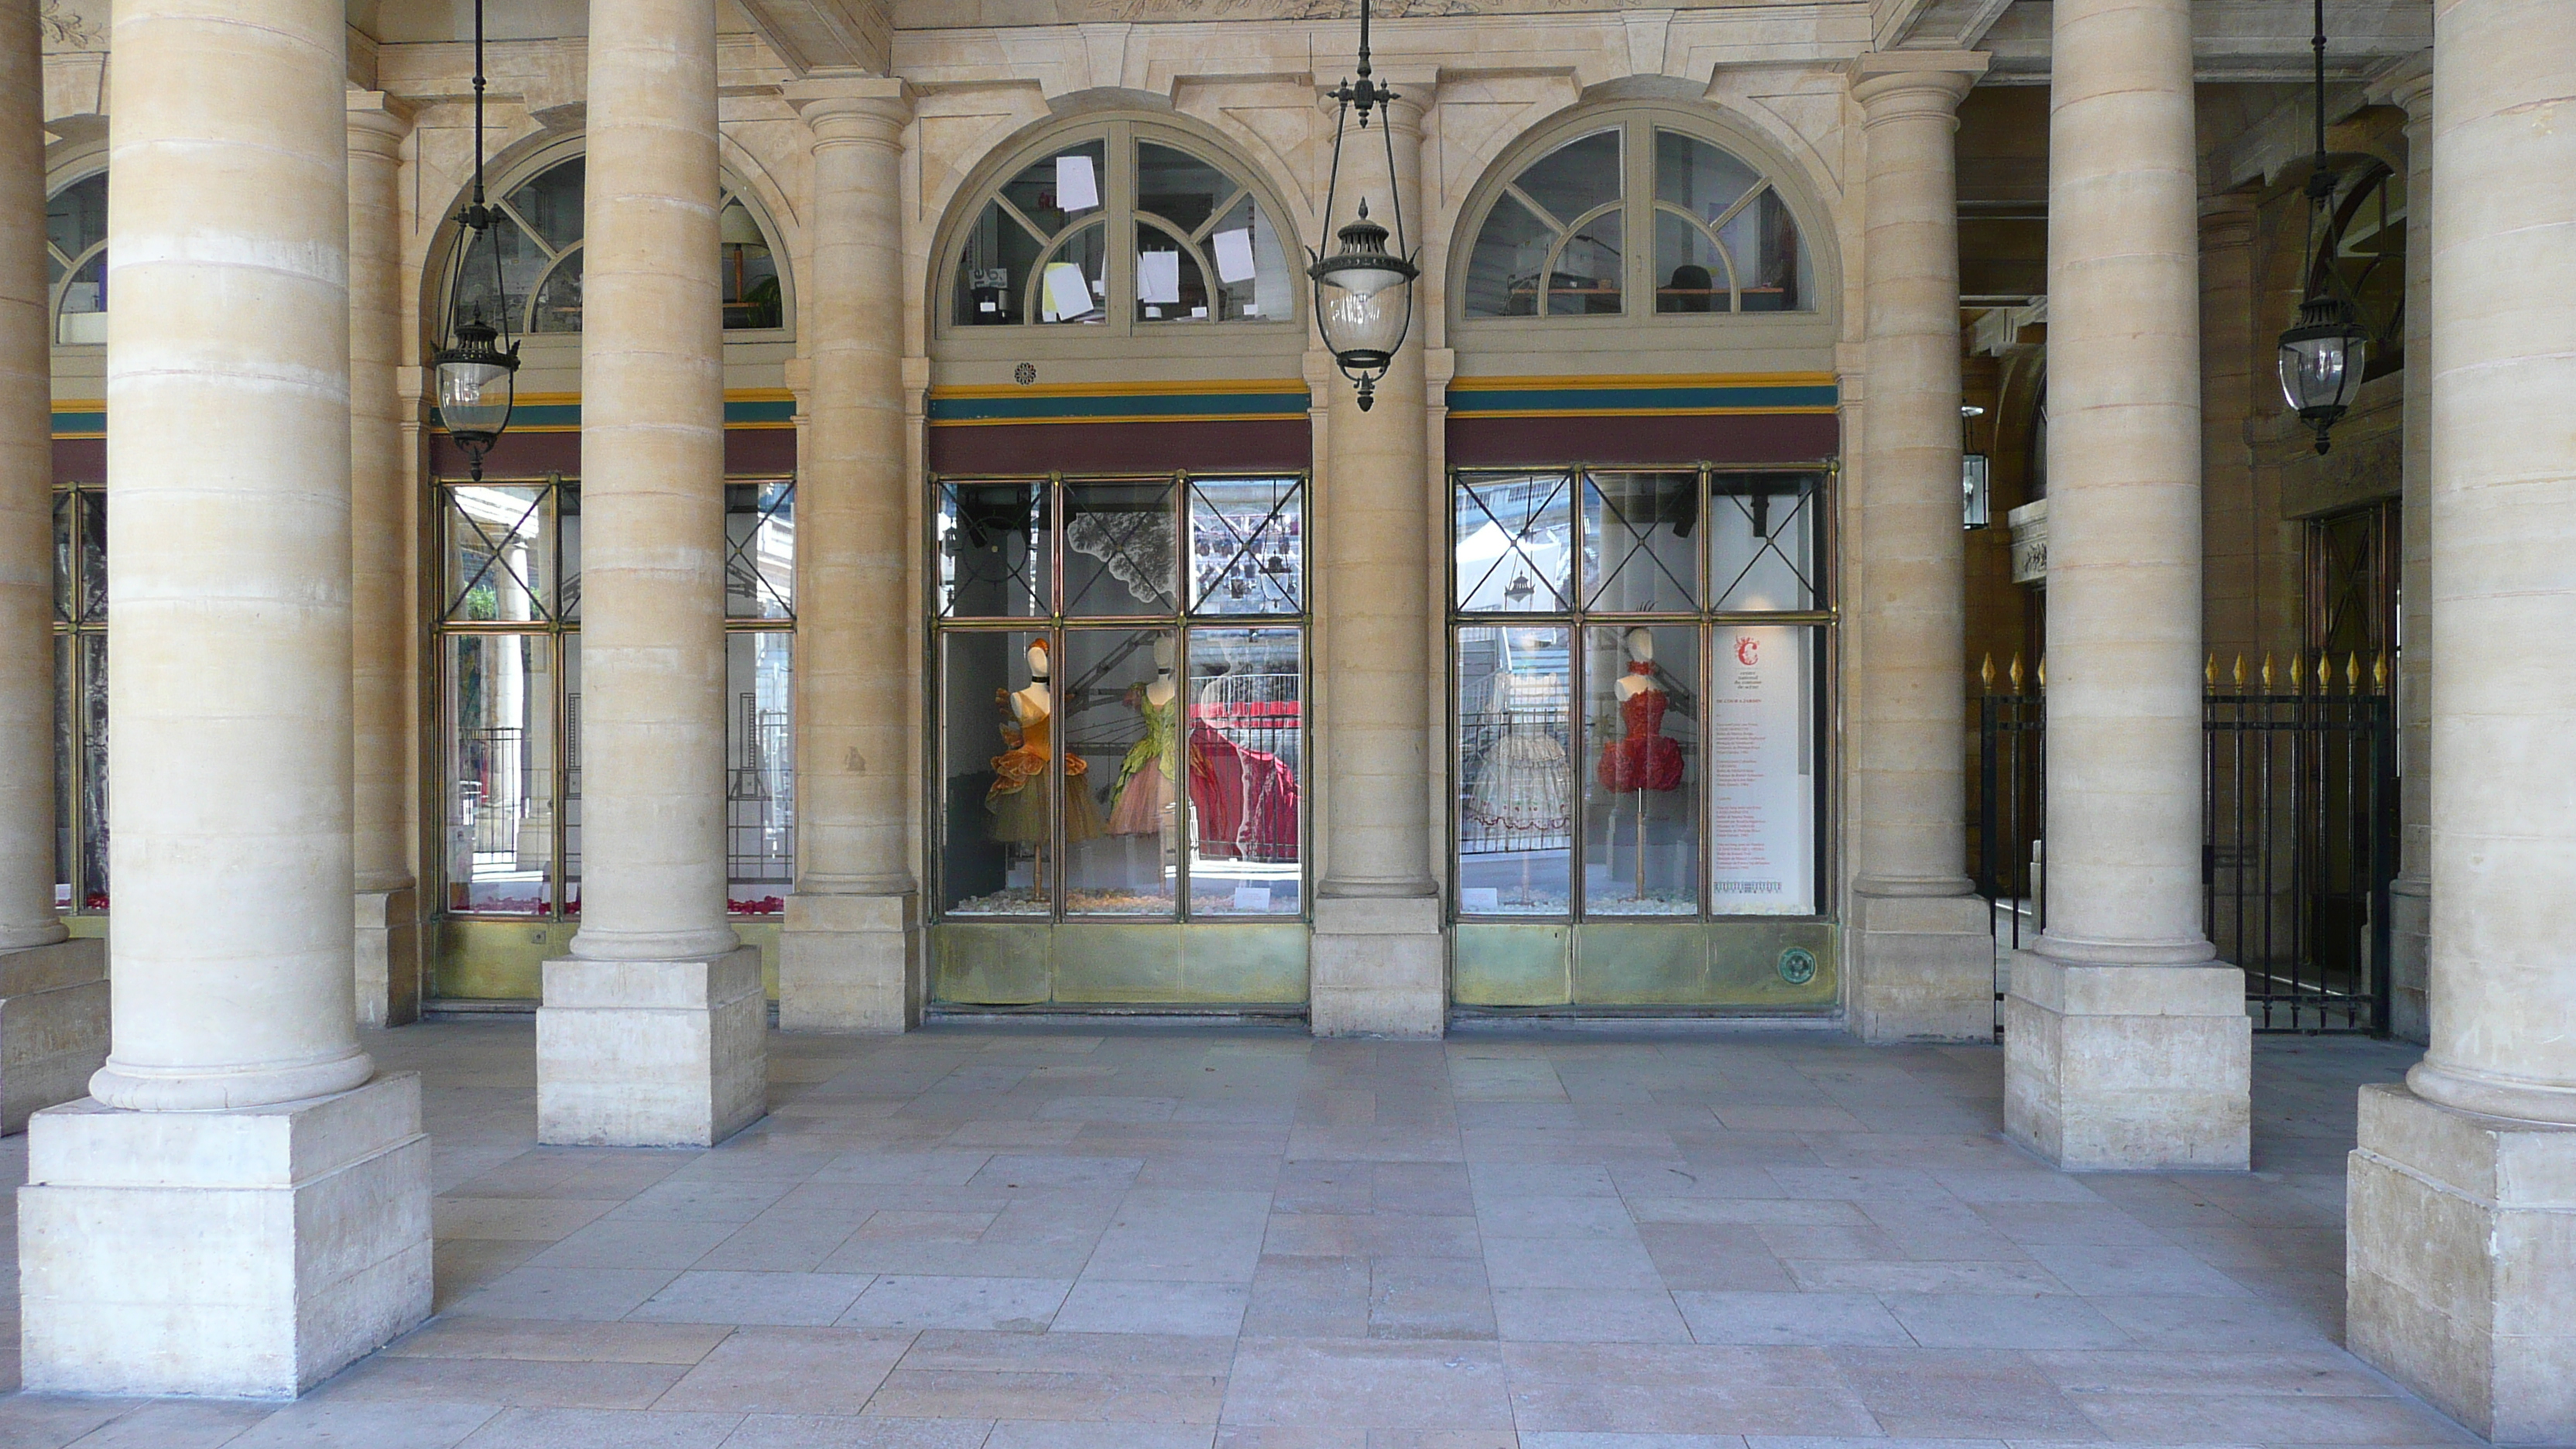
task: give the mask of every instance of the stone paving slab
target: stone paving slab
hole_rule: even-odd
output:
[[[1865,1048],[1836,1037],[1463,1034],[1439,1044],[1316,1041],[1290,1030],[932,1029],[895,1039],[772,1034],[771,1115],[717,1149],[646,1152],[536,1147],[527,1022],[439,1023],[369,1036],[385,1067],[423,1072],[435,1162],[438,1318],[290,1406],[0,1396],[0,1449],[629,1449],[2017,1449],[2043,1445],[2426,1446],[2477,1442],[2341,1350],[2342,1170],[2359,1085],[2399,1078],[2413,1053],[2371,1041],[2261,1040],[2255,1051],[2255,1172],[2241,1175],[2063,1175],[2001,1138],[1999,1052],[1988,1047]],[[22,1137],[0,1142],[0,1172],[24,1180]]]

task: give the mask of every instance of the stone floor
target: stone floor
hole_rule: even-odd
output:
[[[0,1446],[676,1449],[1713,1449],[1812,1449],[1844,1441],[2406,1445],[2475,1442],[2340,1350],[2341,1182],[2357,1083],[2397,1077],[2412,1054],[2374,1042],[2265,1039],[2256,1052],[2256,1172],[2248,1176],[2068,1176],[2001,1140],[1997,1049],[1866,1049],[1834,1036],[1466,1035],[1442,1045],[1315,1041],[1283,1030],[932,1030],[895,1040],[772,1036],[773,1115],[714,1152],[535,1148],[530,1026],[521,1020],[421,1026],[374,1038],[384,1064],[424,1072],[437,1161],[438,1318],[290,1406],[0,1397]]]

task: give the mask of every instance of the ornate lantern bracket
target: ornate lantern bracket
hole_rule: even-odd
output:
[[[1358,203],[1356,218],[1335,233],[1339,249],[1328,255],[1320,248],[1309,248],[1317,332],[1343,374],[1356,384],[1358,405],[1364,412],[1372,407],[1376,383],[1384,376],[1409,330],[1418,264],[1406,241],[1400,198],[1395,195],[1396,164],[1391,124],[1382,126],[1393,227],[1391,250],[1389,228],[1370,219],[1366,197]],[[1335,210],[1343,146],[1354,111],[1360,131],[1369,129],[1373,114],[1401,97],[1373,79],[1369,42],[1370,0],[1361,0],[1357,80],[1346,80],[1330,94],[1338,103],[1332,168],[1323,218],[1328,227]]]
[[[2332,245],[2332,202],[2340,180],[2330,165],[2327,151],[2324,0],[2314,0],[2314,158],[2306,189],[2310,210],[2304,295],[2295,324],[2279,336],[2278,374],[2286,403],[2315,433],[2315,451],[2322,456],[2330,450],[2330,431],[2356,400],[2366,368],[2370,337],[2350,300],[2333,289],[2331,262],[2322,249]]]
[[[488,318],[465,304],[465,275],[476,245],[501,216],[486,200],[484,165],[484,16],[482,0],[474,0],[474,174],[470,203],[456,215],[456,242],[449,272],[450,296],[447,338],[432,359],[434,406],[440,423],[467,458],[472,479],[480,482],[485,457],[506,430],[515,405],[515,373],[520,365],[519,343],[509,336],[509,305],[499,246],[489,248],[492,264],[490,303],[497,316]]]

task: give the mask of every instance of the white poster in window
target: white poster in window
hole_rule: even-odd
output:
[[[1056,203],[1058,210],[1068,214],[1077,213],[1098,207],[1100,203],[1096,175],[1092,158],[1085,155],[1060,155],[1056,159]]]
[[[1807,915],[1815,913],[1814,879],[1816,790],[1811,661],[1815,635],[1806,627],[1718,627],[1710,691],[1710,839],[1713,912],[1720,915]]]
[[[1255,270],[1251,230],[1247,227],[1216,232],[1213,237],[1215,267],[1221,282],[1231,284],[1253,278]]]
[[[1048,321],[1065,320],[1083,315],[1092,309],[1093,303],[1090,286],[1077,263],[1048,263],[1044,272],[1044,310]]]
[[[1146,304],[1177,304],[1180,300],[1180,254],[1176,251],[1142,251],[1137,256],[1139,299]]]

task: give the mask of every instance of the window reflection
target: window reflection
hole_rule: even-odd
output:
[[[1569,740],[1570,668],[1568,631],[1562,628],[1468,628],[1457,631],[1456,650],[1459,784],[1458,893],[1462,912],[1561,915],[1570,911],[1572,811]]]

